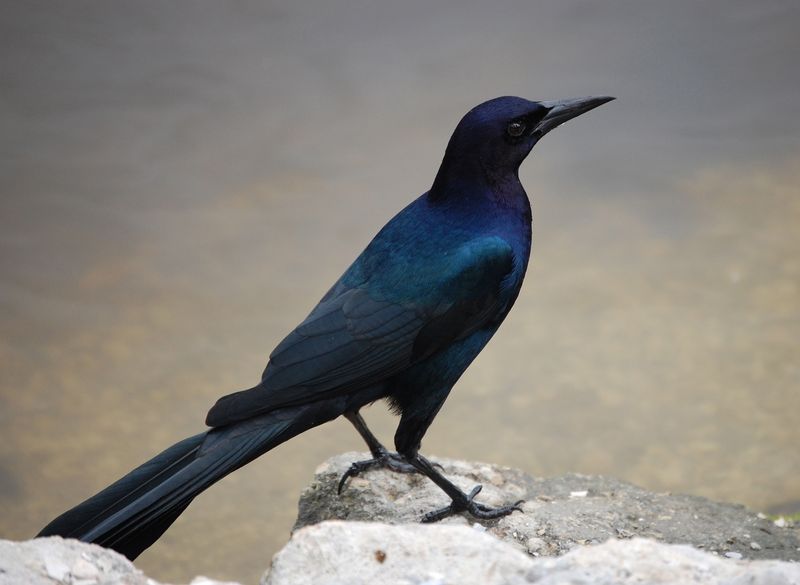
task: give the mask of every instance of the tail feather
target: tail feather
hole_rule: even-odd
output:
[[[344,401],[339,398],[312,404],[281,409],[266,414],[190,437],[174,445],[89,499],[61,515],[45,527],[38,536],[60,535],[98,544],[111,548],[133,559],[158,539],[186,508],[197,495],[225,476],[285,441],[310,428],[334,418],[344,412]]]
[[[179,442],[135,469],[94,496],[62,514],[49,523],[37,536],[58,535],[69,538],[79,538],[84,532],[129,504],[144,492],[147,487],[165,477],[169,477],[193,461],[196,453],[206,438],[207,433],[201,433]]]

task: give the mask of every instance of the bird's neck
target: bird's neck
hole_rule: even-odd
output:
[[[504,207],[508,207],[530,215],[530,205],[524,189],[519,179],[517,168],[498,168],[483,164],[479,158],[445,156],[429,193],[428,198],[434,202],[446,202],[454,204],[460,201],[471,206],[478,201],[489,201]]]

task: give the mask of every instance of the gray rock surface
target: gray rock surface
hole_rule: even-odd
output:
[[[639,538],[623,541],[613,539],[599,545],[580,547],[558,558],[533,558],[477,529],[466,526],[405,524],[400,525],[354,522],[329,521],[301,529],[294,534],[289,544],[275,556],[271,572],[262,579],[262,585],[443,585],[448,584],[471,585],[576,585],[677,584],[698,583],[709,585],[796,585],[800,583],[800,564],[775,561],[732,561],[683,545],[669,545]]]
[[[0,585],[159,585],[157,581],[148,578],[123,556],[113,551],[98,546],[60,537],[48,537],[22,542],[0,540]],[[239,585],[234,583],[225,583],[197,576],[190,585]]]
[[[568,584],[698,583],[718,585],[800,585],[800,529],[790,521],[774,522],[738,506],[685,495],[655,494],[615,479],[576,475],[539,480],[520,471],[488,464],[435,459],[454,482],[467,492],[478,482],[485,486],[478,499],[493,506],[524,499],[523,511],[502,519],[478,523],[460,515],[434,525],[418,524],[423,513],[449,503],[443,493],[423,476],[374,469],[350,480],[341,496],[336,494],[337,483],[352,461],[366,458],[364,453],[348,453],[330,459],[318,468],[315,478],[301,495],[298,520],[291,541],[275,557],[270,571],[261,582],[267,585],[339,584],[414,585],[537,583],[543,585]],[[0,585],[156,585],[121,555],[97,546],[54,537],[18,543],[0,540]],[[224,585],[198,576],[191,585]]]
[[[537,479],[515,469],[486,464],[434,458],[451,480],[467,492],[477,483],[484,486],[477,499],[493,506],[524,499],[523,513],[517,512],[503,519],[479,523],[491,534],[534,556],[556,556],[582,544],[596,544],[612,538],[627,539],[635,536],[651,538],[664,543],[689,544],[707,551],[744,559],[800,560],[800,540],[797,527],[789,525],[781,527],[739,505],[714,502],[700,497],[649,492],[630,484],[606,477],[571,474],[555,478]],[[331,519],[373,521],[394,524],[417,523],[424,513],[447,504],[449,499],[425,477],[414,474],[400,474],[381,469],[369,471],[350,480],[339,497],[336,492],[337,482],[352,461],[367,458],[365,453],[346,453],[327,460],[318,468],[314,479],[301,495],[298,519],[294,529]],[[442,521],[449,525],[470,525],[474,520],[459,516]]]
[[[304,528],[295,533],[289,543],[274,558],[271,570],[261,582],[265,585],[323,585],[368,583],[372,585],[405,584],[435,585],[477,583],[483,585],[524,583],[525,574],[531,567],[531,558],[491,536],[468,527],[410,524],[394,526],[376,523],[330,521]]]

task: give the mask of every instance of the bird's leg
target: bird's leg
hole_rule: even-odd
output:
[[[511,505],[494,508],[475,502],[474,499],[483,487],[479,484],[467,495],[435,469],[434,464],[415,452],[412,456],[405,456],[408,462],[421,473],[425,475],[445,492],[452,500],[450,505],[441,509],[432,511],[424,515],[422,519],[423,523],[435,522],[452,515],[460,513],[465,511],[477,519],[493,519],[503,517],[515,511],[522,511],[520,507],[524,500],[518,501]]]
[[[366,422],[357,411],[343,414],[350,421],[365,441],[372,455],[371,459],[352,463],[350,467],[342,476],[338,485],[338,493],[341,493],[346,482],[350,477],[354,477],[367,470],[384,467],[400,473],[417,473],[417,468],[410,464],[398,453],[388,451],[367,427]]]
[[[344,414],[345,418],[352,423],[355,428],[367,444],[370,451],[374,458],[378,458],[388,453],[388,451],[368,428],[365,421],[358,411],[354,412],[349,412]]]

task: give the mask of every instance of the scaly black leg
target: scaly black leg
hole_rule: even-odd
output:
[[[474,499],[482,488],[481,484],[477,486],[467,495],[436,470],[432,463],[417,453],[412,457],[407,457],[408,462],[421,473],[425,475],[445,492],[452,500],[451,504],[444,508],[427,513],[421,520],[425,523],[436,522],[446,517],[466,511],[476,519],[493,519],[502,517],[510,514],[514,511],[522,511],[520,507],[524,500],[518,501],[511,505],[494,508],[475,502]]]
[[[377,458],[389,451],[380,443],[380,442],[368,428],[365,421],[358,411],[346,413],[344,414],[345,418],[350,421],[364,440],[373,456],[373,457]]]
[[[387,450],[368,428],[365,421],[357,411],[353,413],[345,413],[345,417],[350,421],[365,441],[373,457],[372,459],[354,462],[342,476],[338,485],[338,492],[340,495],[348,478],[354,477],[367,470],[379,468],[387,468],[400,473],[416,473],[417,469],[406,461],[401,455]]]

